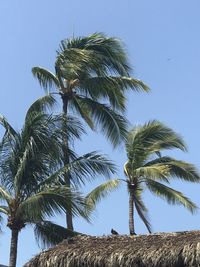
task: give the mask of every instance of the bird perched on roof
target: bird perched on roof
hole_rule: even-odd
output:
[[[138,235],[134,232],[132,233],[130,234],[132,235]]]
[[[111,229],[111,234],[115,235],[119,235],[118,232],[113,229]]]

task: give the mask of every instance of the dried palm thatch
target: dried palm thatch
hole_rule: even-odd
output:
[[[200,267],[200,231],[187,231],[189,232],[166,233],[132,236],[110,236],[96,237],[78,236],[71,239],[69,241],[65,240],[55,247],[43,252],[35,257],[23,267],[123,267],[193,267]]]

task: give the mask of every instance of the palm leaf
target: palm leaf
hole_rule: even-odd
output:
[[[16,139],[17,136],[18,138],[18,134],[14,129],[8,122],[5,117],[4,117],[0,115],[0,124],[4,127],[5,131],[5,132],[3,136],[2,140],[0,144],[0,152],[3,148],[4,149],[5,144],[8,144],[8,146],[12,146]]]
[[[120,180],[116,179],[112,179],[114,180],[110,180],[98,186],[89,193],[86,197],[86,209],[90,208],[89,209],[88,211],[89,213],[95,209],[98,202],[99,202],[108,195],[115,190],[119,188],[120,184]]]
[[[138,126],[133,128],[129,133],[127,138],[126,147],[128,158],[132,161],[138,162],[142,162],[146,160],[150,155],[156,153],[161,150],[166,149],[172,149],[176,148],[181,150],[186,151],[186,146],[182,138],[176,133],[171,129],[158,121],[154,120],[155,121],[150,121],[142,126]]]
[[[40,67],[33,67],[32,69],[32,73],[35,78],[37,78],[40,84],[44,89],[47,92],[45,93],[49,93],[53,87],[59,90],[59,86],[60,86],[58,78],[51,72],[48,70],[44,68]]]
[[[13,136],[17,134],[17,133],[14,129],[8,122],[5,117],[1,116],[0,117],[0,124],[4,127],[7,132],[7,134],[10,134],[8,135]]]
[[[56,245],[61,242],[65,239],[68,239],[81,234],[82,235],[81,233],[67,229],[66,228],[59,225],[53,223],[49,221],[41,221],[43,222],[36,223],[34,227],[34,231],[37,243],[40,244],[41,244],[42,248],[48,248],[48,247]]]
[[[82,118],[93,131],[94,129],[94,125],[91,114],[90,113],[90,112],[87,107],[86,107],[82,105],[80,105],[79,101],[75,96],[70,102],[70,103],[73,108],[74,109],[79,113]]]
[[[44,216],[52,216],[56,213],[60,213],[70,207],[73,215],[79,215],[84,216],[85,201],[78,192],[73,191],[65,186],[52,186],[45,189],[26,199],[20,206],[18,210],[17,216],[23,217],[23,213],[27,218],[31,221],[39,221],[44,220]]]
[[[59,157],[60,153],[62,150],[62,144],[61,140],[62,134],[59,135],[58,128],[56,131],[55,128],[56,118],[42,113],[31,113],[28,117],[22,130],[21,139],[24,141],[18,149],[19,151],[16,156],[16,159],[18,163],[16,173],[14,173],[14,183],[15,189],[18,193],[23,187],[31,191],[41,178],[45,174],[51,173],[52,168],[61,163],[61,159]],[[49,162],[47,167],[46,162]],[[49,146],[51,148],[49,151]]]
[[[182,194],[182,193],[171,188],[167,186],[155,181],[150,179],[146,179],[146,184],[149,190],[157,196],[159,196],[165,199],[166,199],[169,204],[177,204],[182,205],[186,208],[191,212],[193,213],[197,210],[197,206],[188,198]]]
[[[163,165],[158,164],[154,164],[152,165],[144,166],[136,169],[134,172],[135,176],[138,177],[139,177],[138,181],[142,180],[143,182],[143,177],[145,180],[146,176],[148,178],[154,179],[153,180],[157,179],[162,180],[168,183],[169,182],[168,179],[170,172],[170,168],[167,164]]]
[[[197,169],[193,164],[185,162],[186,161],[177,160],[171,157],[161,157],[159,158],[148,162],[144,167],[157,165],[162,166],[166,166],[164,167],[168,168],[168,176],[169,176],[182,179],[183,180],[191,182],[199,182],[200,180],[200,175]]]
[[[139,216],[145,225],[147,229],[149,232],[150,234],[151,232],[151,225],[148,219],[147,211],[148,213],[148,211],[143,201],[141,196],[142,190],[140,187],[136,187],[138,188],[134,191],[135,193],[133,195],[135,207]]]
[[[30,113],[31,114],[33,112],[44,112],[50,110],[55,106],[56,102],[55,98],[50,94],[49,94],[47,95],[46,95],[36,100],[29,108],[26,115],[26,119],[24,120],[27,120]]]
[[[72,140],[81,138],[81,135],[86,133],[84,128],[80,121],[77,117],[68,115],[67,118],[62,114],[60,117],[60,119],[58,115],[55,117],[57,129],[58,134],[63,136],[64,135],[68,141],[68,143],[71,143]]]
[[[76,182],[81,181],[84,185],[84,180],[90,180],[91,178],[94,179],[94,176],[99,175],[103,176],[109,179],[112,173],[113,175],[116,171],[116,167],[112,161],[108,160],[105,156],[101,155],[96,152],[89,152],[91,153],[84,154],[84,155],[69,163],[67,167],[70,172],[72,173],[72,177],[76,177]]]
[[[126,110],[125,109],[125,100],[124,92],[125,88],[119,82],[115,77],[89,77],[91,78],[84,79],[80,81],[80,94],[84,94],[85,96],[89,96],[93,99],[103,99],[108,100],[111,105],[114,109],[118,109],[122,111]]]
[[[111,174],[114,174],[116,171],[116,167],[113,163],[112,161],[108,160],[105,156],[101,155],[96,152],[91,152],[89,153],[85,154],[75,159],[66,165],[55,172],[41,183],[39,187],[43,185],[49,185],[53,183],[58,183],[58,182],[63,180],[63,176],[66,175],[71,177],[71,182],[76,188],[79,184],[79,186],[83,184],[84,185],[86,181],[90,181],[94,179],[96,175],[100,175],[110,179]]]
[[[0,188],[0,199],[7,202],[9,205],[10,201],[12,201],[12,197],[1,185]]]
[[[80,81],[80,92],[85,92],[83,93],[89,94],[92,99],[98,99],[103,98],[108,99],[111,104],[113,108],[116,108],[123,111],[125,110],[125,100],[124,91],[131,88],[132,89],[136,91],[144,91],[148,92],[149,88],[141,81],[128,77],[122,77],[110,76],[102,77],[96,76],[98,77],[89,77],[88,79],[84,79]]]
[[[93,99],[77,97],[79,102],[79,105],[87,108],[89,111],[91,115],[97,126],[102,128],[101,129],[102,133],[106,135],[106,137],[110,140],[114,147],[116,146],[124,140],[126,139],[127,131],[127,126],[128,124],[125,118],[119,114],[113,111],[111,108],[104,104],[102,104],[92,100]]]
[[[57,52],[60,54],[71,49],[84,50],[88,51],[92,51],[94,55],[93,57],[98,58],[102,62],[100,63],[104,65],[109,69],[111,69],[116,72],[120,74],[120,75],[127,76],[128,72],[130,68],[123,46],[120,40],[115,38],[109,38],[104,35],[105,34],[99,33],[95,33],[87,37],[76,38],[64,40],[61,42],[60,49],[61,50]]]
[[[105,76],[107,72],[105,65],[102,60],[102,58],[96,55],[94,51],[85,50],[81,49],[73,48],[69,48],[71,49],[68,49],[58,53],[58,56],[55,65],[56,71],[56,75],[61,78],[62,77],[67,80],[72,80],[79,79],[83,77],[89,77],[93,74],[98,75],[103,75]],[[60,84],[62,81],[61,79]]]
[[[8,215],[9,213],[9,208],[6,206],[0,205],[0,213],[5,213],[3,214]]]

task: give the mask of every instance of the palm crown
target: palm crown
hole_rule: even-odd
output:
[[[115,38],[109,38],[99,32],[87,37],[68,39],[61,42],[57,57],[55,64],[55,74],[44,68],[36,67],[32,69],[33,74],[39,81],[42,87],[49,93],[53,93],[54,87],[58,90],[63,102],[63,112],[67,113],[68,109],[76,113],[87,122],[87,123],[93,130],[96,126],[100,126],[103,133],[112,141],[113,145],[116,145],[125,137],[127,124],[125,118],[118,113],[125,111],[125,92],[130,88],[137,91],[149,91],[148,87],[142,82],[129,76],[130,66],[128,62],[126,54],[120,41]]]
[[[128,180],[126,180],[130,196],[129,201],[129,221],[130,235],[135,233],[133,216],[134,206],[150,233],[151,227],[146,215],[147,209],[142,199],[142,193],[144,189],[144,185],[154,194],[167,200],[168,203],[173,204],[181,204],[192,212],[194,212],[196,208],[195,204],[180,192],[175,190],[165,184],[169,184],[172,178],[179,178],[179,179],[191,182],[200,182],[200,177],[198,172],[194,165],[168,156],[162,156],[162,151],[168,149],[172,149],[176,148],[186,152],[186,147],[182,138],[171,129],[158,121],[153,120],[141,126],[135,127],[129,132],[126,144],[126,150],[128,159],[124,166],[124,173]]]
[[[29,109],[26,115],[25,124],[20,132],[15,131],[4,117],[0,117],[0,122],[5,129],[5,133],[0,144],[0,200],[2,204],[0,207],[0,212],[7,216],[7,226],[12,230],[12,236],[10,254],[10,266],[16,266],[18,232],[28,224],[45,225],[45,219],[57,212],[61,212],[70,209],[73,215],[80,215],[87,219],[89,218],[88,214],[85,210],[87,204],[84,198],[75,190],[69,188],[62,182],[63,172],[76,178],[78,184],[83,183],[97,174],[109,176],[116,171],[114,164],[105,157],[95,152],[88,153],[78,158],[72,151],[68,150],[68,153],[72,159],[70,163],[63,166],[62,159],[63,147],[62,140],[63,134],[67,135],[69,140],[74,137],[79,137],[83,129],[80,124],[76,119],[69,117],[66,123],[65,132],[60,125],[63,124],[62,116],[54,116],[46,114],[42,111],[46,108],[46,104],[52,105],[52,100],[51,96],[45,96],[34,103]],[[87,205],[88,210],[90,205]]]

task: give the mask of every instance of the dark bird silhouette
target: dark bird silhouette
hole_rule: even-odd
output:
[[[114,235],[119,235],[118,232],[113,229],[111,229],[111,233]]]

